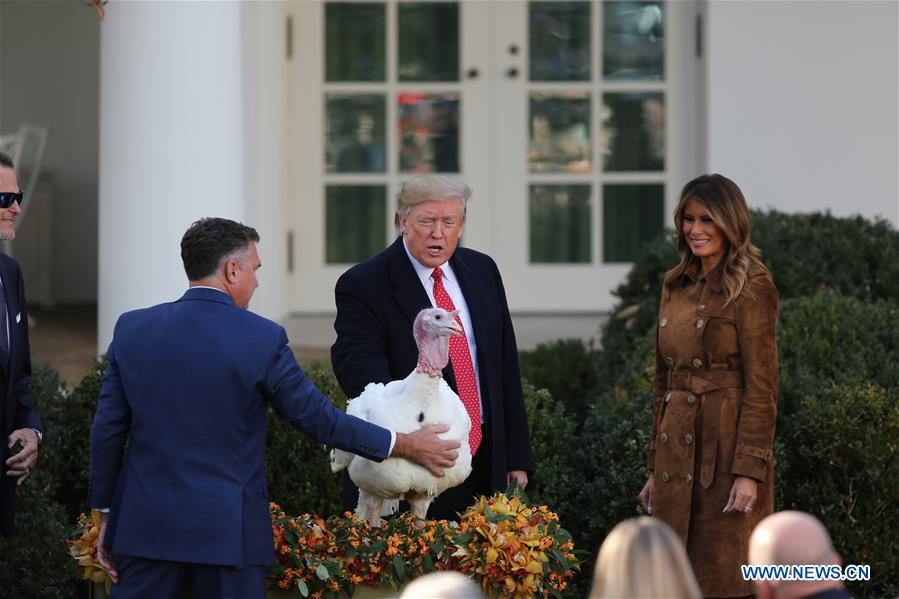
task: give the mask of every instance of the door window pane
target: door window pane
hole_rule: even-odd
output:
[[[384,172],[386,168],[386,150],[385,133],[386,101],[384,96],[379,94],[327,94],[325,98],[325,139],[326,143],[325,156],[325,172]]]
[[[386,245],[386,225],[385,218],[386,196],[386,187],[382,185],[329,185],[326,189],[326,262],[330,264],[355,263],[365,260],[384,249]]]
[[[455,92],[440,93],[405,92],[397,95],[399,155],[400,171],[408,173],[424,173],[431,172],[456,173],[460,171],[459,147],[460,149],[459,115],[460,105],[459,94]]]
[[[325,60],[326,82],[360,81],[385,81],[386,65],[385,54],[386,28],[385,5],[381,3],[344,3],[326,3],[325,8]]]
[[[607,80],[641,80],[660,81],[664,79],[665,8],[663,2],[647,2],[607,1],[603,3],[602,25],[602,53],[603,77]]]
[[[457,2],[447,3],[400,3],[398,7],[398,26],[399,30],[398,57],[398,73],[399,81],[459,81],[459,8]]]
[[[529,206],[530,210],[530,263],[590,263],[591,228],[590,185],[531,185]]]
[[[660,184],[642,184],[638,185],[620,184],[608,184],[603,186],[603,261],[607,263],[633,261],[641,246],[654,238],[662,231],[664,211],[664,186]]]
[[[591,70],[590,65],[591,48],[590,41],[590,4],[586,2],[531,2],[529,6],[529,18],[530,80],[535,81],[586,81],[590,79]]]
[[[664,97],[662,93],[608,93],[603,95],[602,118],[602,125],[600,141],[603,157],[603,168],[607,171],[660,171],[665,169],[665,136]]]
[[[590,93],[585,91],[572,91],[570,92],[534,92],[530,94],[530,138],[528,158],[530,172],[553,172],[586,173],[591,171],[590,126]]]

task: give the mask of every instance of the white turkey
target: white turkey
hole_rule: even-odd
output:
[[[469,443],[471,420],[461,401],[442,377],[442,370],[449,362],[449,337],[463,332],[456,318],[458,311],[449,312],[439,308],[421,310],[414,321],[413,334],[419,353],[417,368],[404,379],[384,383],[369,383],[360,395],[347,404],[347,413],[400,433],[411,433],[428,424],[444,424],[450,427],[448,431],[439,435],[443,439],[460,441],[458,458],[452,468],[446,469],[444,477],[436,477],[425,468],[403,458],[392,457],[380,462],[375,462],[338,449],[331,451],[331,467],[335,473],[347,467],[351,479],[359,488],[359,499],[356,514],[373,526],[381,524],[380,516],[396,512],[400,498],[409,502],[411,511],[417,518],[424,519],[430,504],[440,493],[463,482],[471,472],[471,455]]]

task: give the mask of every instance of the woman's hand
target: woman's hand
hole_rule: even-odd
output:
[[[734,481],[730,492],[729,501],[722,512],[751,512],[757,497],[757,482],[753,479],[748,477],[738,476]]]
[[[654,485],[654,473],[651,473],[639,495],[639,498],[646,513],[651,515],[652,511],[652,496]]]

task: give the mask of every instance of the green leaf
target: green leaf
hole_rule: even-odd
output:
[[[432,559],[426,554],[423,560],[423,573],[427,574],[434,571],[435,569]]]
[[[305,581],[301,579],[297,579],[297,587],[300,593],[304,597],[309,597],[309,590],[307,585]]]
[[[330,574],[324,564],[319,564],[315,572],[317,577],[322,580],[326,580],[330,578]]]
[[[398,555],[393,556],[393,563],[399,583],[405,582],[405,577],[404,566],[402,561]]]

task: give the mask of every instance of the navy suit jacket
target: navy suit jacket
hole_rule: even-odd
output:
[[[111,507],[105,545],[117,553],[158,560],[230,566],[253,566],[271,563],[274,557],[264,458],[267,405],[271,405],[279,415],[316,440],[379,461],[389,454],[390,431],[348,415],[333,406],[302,372],[288,346],[286,333],[280,325],[235,306],[227,295],[211,288],[190,288],[180,300],[124,314],[118,320],[108,352],[108,363],[91,432],[90,507]]]
[[[392,245],[372,258],[351,268],[340,277],[335,288],[337,315],[335,322],[337,340],[331,349],[332,367],[342,388],[349,398],[357,397],[368,383],[403,379],[417,366],[418,352],[412,333],[413,321],[421,309],[433,306],[404,249],[400,236]],[[488,444],[488,472],[473,474],[488,482],[489,491],[506,489],[506,472],[514,470],[533,472],[534,467],[521,388],[516,341],[501,276],[495,263],[488,255],[458,246],[449,262],[458,280],[470,313],[477,349],[477,357]],[[456,390],[451,363],[443,372],[445,380]]]
[[[41,420],[37,412],[35,399],[30,389],[31,368],[28,329],[28,320],[23,277],[17,261],[0,252],[0,277],[2,281],[2,292],[6,300],[10,343],[10,354],[7,359],[0,359],[0,415],[2,419],[2,458],[0,472],[0,533],[7,534],[12,531],[16,496],[16,479],[5,476],[5,462],[11,455],[7,443],[8,436],[15,430],[22,428],[34,428],[42,431]]]

